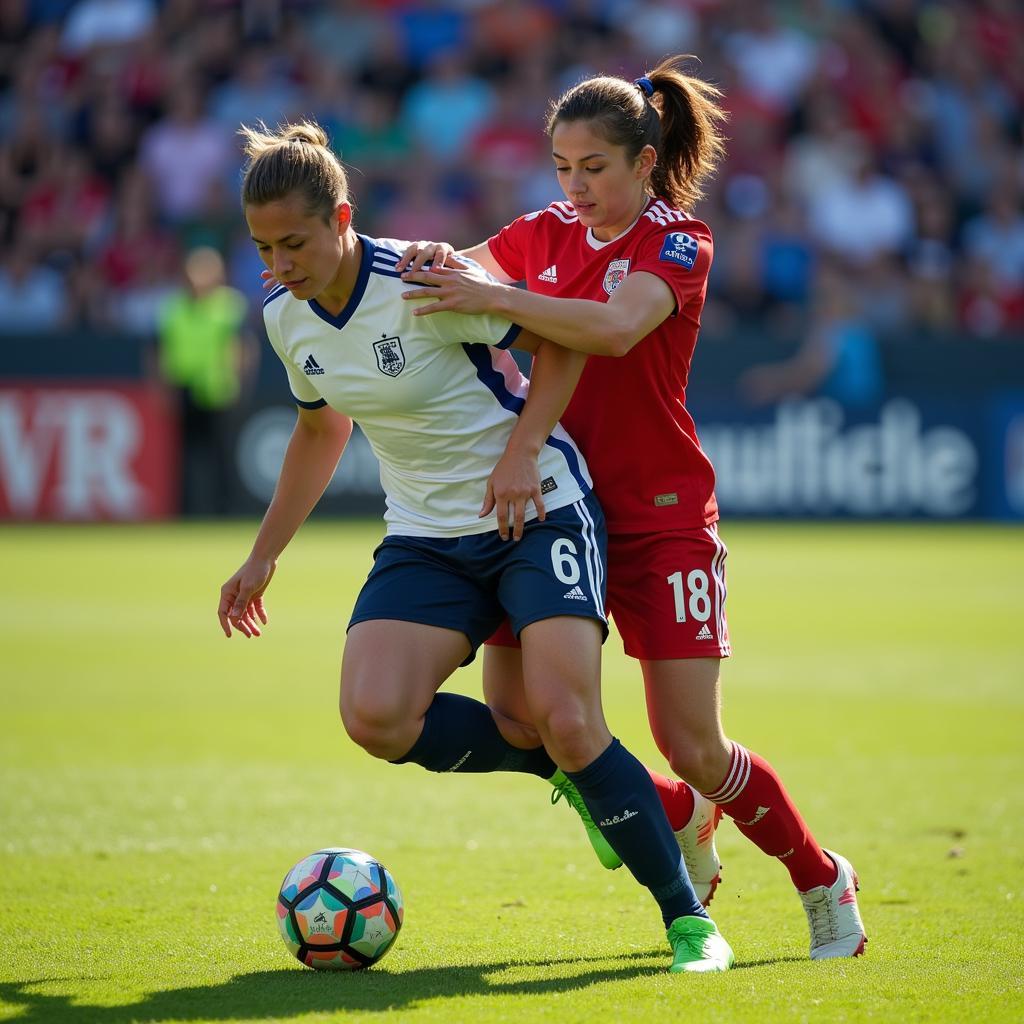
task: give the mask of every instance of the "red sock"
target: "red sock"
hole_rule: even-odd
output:
[[[685,782],[668,778],[648,769],[649,773],[673,831],[679,831],[687,825],[693,814],[695,803],[692,788]]]
[[[733,742],[730,768],[723,782],[716,790],[704,795],[733,819],[739,831],[765,853],[781,860],[788,870],[797,889],[803,891],[822,885],[831,885],[837,877],[837,869],[815,840],[772,767],[758,755]]]

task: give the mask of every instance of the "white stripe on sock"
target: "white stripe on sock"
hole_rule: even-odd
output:
[[[705,795],[710,801],[717,804],[728,803],[735,799],[741,794],[749,780],[751,769],[751,763],[749,753],[739,744],[733,742],[733,751],[729,772],[723,784],[712,793]]]

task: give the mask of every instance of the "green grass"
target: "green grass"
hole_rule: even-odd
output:
[[[859,869],[870,944],[863,960],[811,964],[806,958],[807,926],[784,869],[761,856],[727,821],[719,831],[726,876],[712,909],[738,955],[738,969],[721,976],[671,976],[656,907],[626,874],[600,870],[572,813],[548,806],[544,786],[523,776],[442,777],[374,761],[346,740],[336,715],[336,682],[347,612],[368,567],[377,525],[320,523],[307,525],[284,558],[269,594],[272,624],[261,641],[224,640],[213,615],[219,587],[248,550],[253,524],[124,528],[6,528],[0,535],[0,1019],[116,1024],[138,1021],[681,1021],[1021,1020],[1024,917],[1024,659],[1021,630],[1024,535],[1009,528],[729,526],[730,622],[736,653],[723,672],[729,733],[773,760],[821,841],[844,852]],[[368,849],[391,867],[406,894],[407,922],[395,948],[377,968],[358,975],[317,975],[291,960],[275,931],[273,899],[285,870],[304,853],[334,843]],[[605,650],[605,700],[614,731],[651,765],[664,768],[646,729],[638,672],[612,639]],[[479,692],[475,665],[453,681],[463,692]]]

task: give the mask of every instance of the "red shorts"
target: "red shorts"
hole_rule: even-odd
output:
[[[663,660],[706,657],[728,657],[731,653],[725,611],[726,586],[725,575],[726,548],[715,525],[701,529],[670,531],[642,534],[611,534],[608,538],[608,589],[606,606],[621,635],[626,655],[645,660]],[[487,642],[492,645],[510,647],[519,646],[506,621]]]

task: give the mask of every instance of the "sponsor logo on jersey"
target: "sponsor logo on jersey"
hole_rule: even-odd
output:
[[[607,294],[611,295],[621,283],[628,272],[630,261],[628,258],[614,260],[610,262],[603,280],[603,287]]]
[[[700,640],[713,640],[713,635],[708,626],[705,622],[696,635],[695,639]]]
[[[675,492],[666,493],[654,495],[654,505],[657,507],[672,506],[678,505],[679,501],[678,494]]]
[[[685,232],[672,232],[665,237],[659,259],[664,261],[676,263],[687,270],[691,270],[695,264],[698,253],[698,241]]]
[[[553,477],[548,477],[541,481],[541,495],[549,493],[557,488],[557,483]]]
[[[321,375],[325,374],[325,370],[318,364],[314,357],[310,354],[303,365],[304,373],[308,376]]]
[[[580,600],[587,601],[588,599],[581,587],[578,585],[567,591],[563,596],[564,599]]]
[[[538,280],[553,283],[557,283],[557,266],[553,264],[538,275]]]
[[[393,377],[397,377],[405,367],[405,357],[399,336],[385,337],[374,343],[373,347],[375,352],[378,368],[384,374]]]

